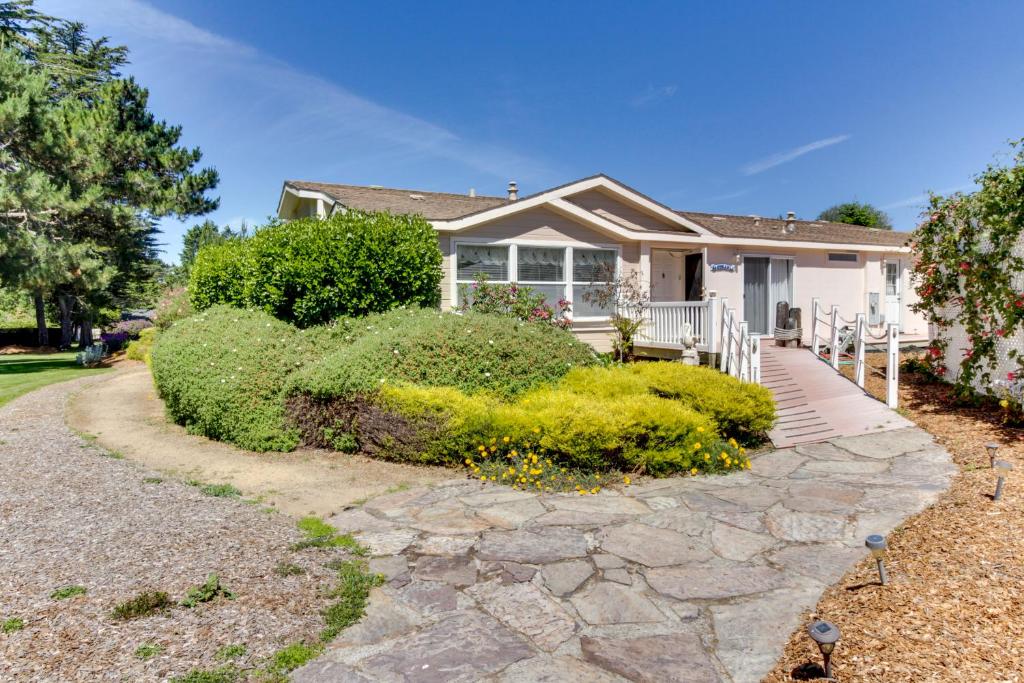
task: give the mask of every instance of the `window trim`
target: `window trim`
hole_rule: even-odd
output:
[[[509,246],[509,280],[500,282],[515,282],[529,287],[532,283],[518,280],[518,247],[565,248],[565,281],[561,283],[551,282],[535,282],[536,285],[564,284],[564,297],[568,300],[572,301],[572,288],[575,283],[572,279],[573,252],[575,248],[613,251],[615,260],[615,275],[619,276],[623,269],[622,254],[622,245],[613,243],[592,243],[577,241],[549,241],[514,238],[500,239],[465,237],[456,238],[453,234],[450,238],[450,261],[449,274],[451,279],[450,292],[452,307],[457,307],[459,303],[459,284],[471,284],[471,281],[458,279],[458,261],[457,254],[459,245],[492,246]],[[577,316],[571,311],[569,317],[572,322],[607,322],[611,316]]]

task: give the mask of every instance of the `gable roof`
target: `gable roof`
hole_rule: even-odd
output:
[[[628,239],[647,239],[657,241],[695,241],[719,238],[726,243],[769,245],[773,243],[789,243],[796,247],[812,244],[826,244],[835,249],[865,247],[872,251],[884,251],[886,247],[905,250],[911,234],[832,222],[796,220],[794,233],[784,231],[787,220],[675,210],[604,174],[597,174],[510,201],[505,197],[483,195],[479,196],[416,190],[285,180],[282,198],[289,192],[322,197],[338,206],[368,211],[387,211],[397,214],[418,214],[433,222],[437,229],[449,232],[458,232],[498,218],[541,206],[582,222],[604,232]],[[572,201],[572,195],[592,189],[600,189],[615,198],[665,220],[669,224],[666,231],[637,231],[622,223],[583,208]]]
[[[419,214],[429,220],[449,220],[510,203],[507,198],[491,196],[471,196],[460,194],[389,188],[321,183],[305,181],[287,180],[285,186],[301,191],[318,192],[346,207],[366,211],[387,211],[397,214]]]
[[[784,242],[816,242],[837,244],[868,245],[902,247],[910,240],[910,233],[892,231],[834,222],[794,220],[795,229],[791,234],[784,231],[787,220],[735,215],[677,211],[682,215],[700,224],[719,236],[729,238],[768,239]]]

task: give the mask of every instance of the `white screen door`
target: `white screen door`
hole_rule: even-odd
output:
[[[901,270],[899,262],[886,262],[885,283],[886,290],[885,295],[885,322],[898,324],[896,325],[901,327]]]

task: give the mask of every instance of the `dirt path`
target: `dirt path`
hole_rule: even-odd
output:
[[[326,515],[336,513],[346,506],[378,495],[412,486],[421,486],[459,476],[450,470],[389,463],[359,456],[316,450],[302,450],[292,453],[253,453],[187,433],[184,429],[165,420],[162,400],[157,397],[149,371],[143,363],[125,367],[107,379],[91,384],[84,400],[71,401],[67,415],[68,424],[78,432],[95,438],[98,444],[127,458],[174,476],[214,483],[231,483],[249,497],[258,498],[284,512],[295,515]]]

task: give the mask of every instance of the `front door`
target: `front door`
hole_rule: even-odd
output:
[[[680,251],[661,249],[651,249],[651,302],[676,302],[685,301],[684,278],[685,254]]]
[[[885,286],[886,290],[885,297],[885,323],[895,323],[898,327],[901,325],[901,305],[902,283],[900,262],[896,262],[886,261]]]

